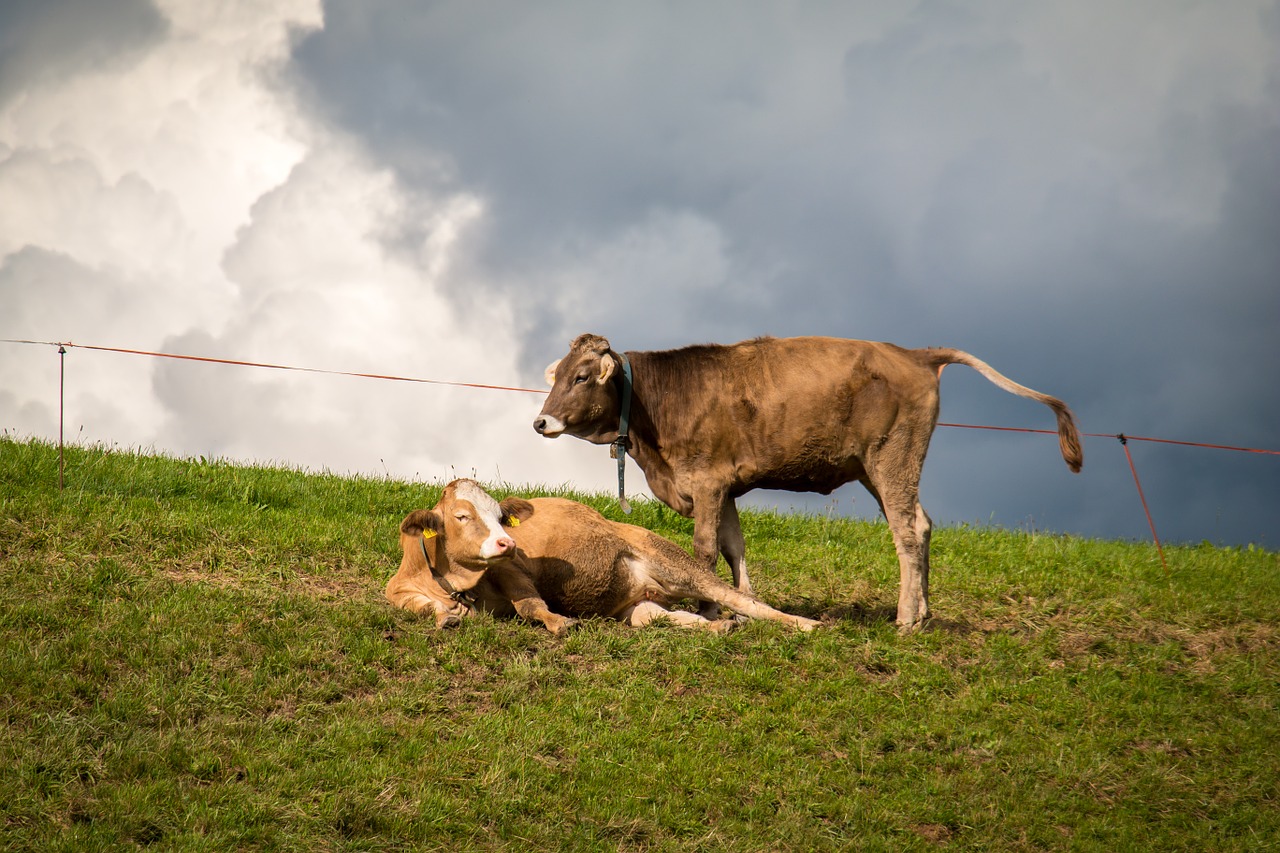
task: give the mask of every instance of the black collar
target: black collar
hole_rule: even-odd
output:
[[[426,541],[429,537],[424,533],[420,540],[423,555],[432,574],[436,581],[452,600],[470,606],[475,605],[475,598],[471,590],[462,591],[456,590],[444,576],[436,574],[426,547]]]
[[[618,485],[620,506],[626,514],[631,514],[631,508],[625,497],[624,477],[626,453],[629,445],[629,417],[633,388],[633,380],[630,362],[624,353],[617,353],[623,368],[620,375],[620,418],[617,438],[611,445],[611,456],[618,461]]]

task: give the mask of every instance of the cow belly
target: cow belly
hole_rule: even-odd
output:
[[[631,579],[610,559],[601,559],[597,549],[588,547],[565,553],[563,557],[544,557],[536,561],[536,586],[540,594],[554,610],[571,616],[612,615],[631,602]]]
[[[834,461],[828,457],[805,465],[802,461],[783,466],[777,470],[761,472],[743,482],[739,488],[730,491],[736,497],[758,488],[799,492],[814,492],[826,495],[848,482],[859,480],[865,475],[865,468],[857,456]]]
[[[651,601],[668,608],[680,598],[667,588],[665,572],[656,569],[651,558],[637,556],[625,547],[619,549],[612,560],[606,562],[588,558],[586,554],[577,554],[568,572],[557,577],[558,583],[549,583],[546,574],[539,578],[538,588],[548,602],[561,612],[575,616],[598,616],[617,617],[626,609],[644,601]],[[690,560],[685,552],[679,550],[679,557]],[[670,545],[673,550],[679,546]]]

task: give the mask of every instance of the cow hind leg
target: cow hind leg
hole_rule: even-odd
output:
[[[918,488],[900,481],[882,490],[868,477],[860,480],[876,500],[889,525],[900,566],[899,597],[896,622],[903,632],[918,630],[930,616],[928,598],[929,588],[929,552],[932,522],[918,499]]]
[[[818,621],[780,611],[770,606],[751,594],[740,592],[717,578],[694,578],[694,595],[705,600],[711,600],[731,609],[740,616],[752,619],[760,619],[780,622],[790,627],[805,631],[812,630],[820,625]]]
[[[930,616],[929,603],[929,547],[931,536],[931,521],[918,500],[897,502],[886,501],[886,513],[900,565],[900,580],[897,624],[902,631],[919,630]]]
[[[708,619],[698,614],[680,610],[669,610],[652,601],[643,601],[623,611],[619,618],[626,624],[635,627],[642,627],[660,619],[665,619],[680,627],[707,630],[720,635],[733,630],[737,623],[730,619]]]
[[[932,428],[930,423],[914,430],[903,425],[892,433],[888,441],[866,462],[863,483],[877,499],[890,527],[900,566],[899,596],[896,621],[900,630],[906,632],[920,629],[929,617],[929,550],[931,535],[931,521],[919,501],[918,486]]]

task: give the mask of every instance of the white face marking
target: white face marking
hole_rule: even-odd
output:
[[[499,539],[509,538],[507,533],[502,529],[501,522],[502,511],[497,501],[473,481],[463,481],[456,484],[455,495],[457,499],[469,501],[476,510],[477,518],[488,529],[488,535],[481,547],[480,557],[487,560],[505,552],[497,543]]]
[[[545,426],[542,432],[543,437],[552,438],[557,437],[565,431],[565,424],[559,419],[550,415],[543,415]]]

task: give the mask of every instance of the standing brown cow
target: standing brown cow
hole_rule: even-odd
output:
[[[1041,402],[1055,411],[1063,458],[1073,472],[1081,469],[1082,452],[1073,415],[1061,400],[1019,385],[968,353],[950,348],[906,349],[887,343],[819,337],[760,338],[731,345],[698,345],[670,351],[617,353],[601,335],[583,334],[573,341],[569,353],[546,369],[551,391],[533,427],[546,438],[569,434],[597,444],[617,443],[624,411],[630,414],[623,441],[658,498],[695,523],[694,554],[713,571],[718,552],[725,556],[739,590],[750,591],[744,543],[734,498],[756,488],[829,493],[844,483],[857,480],[875,497],[890,526],[901,567],[897,623],[904,629],[918,628],[929,616],[928,593],[930,520],[917,498],[922,467],[939,412],[939,378],[947,364],[969,365],[1003,390]]]

